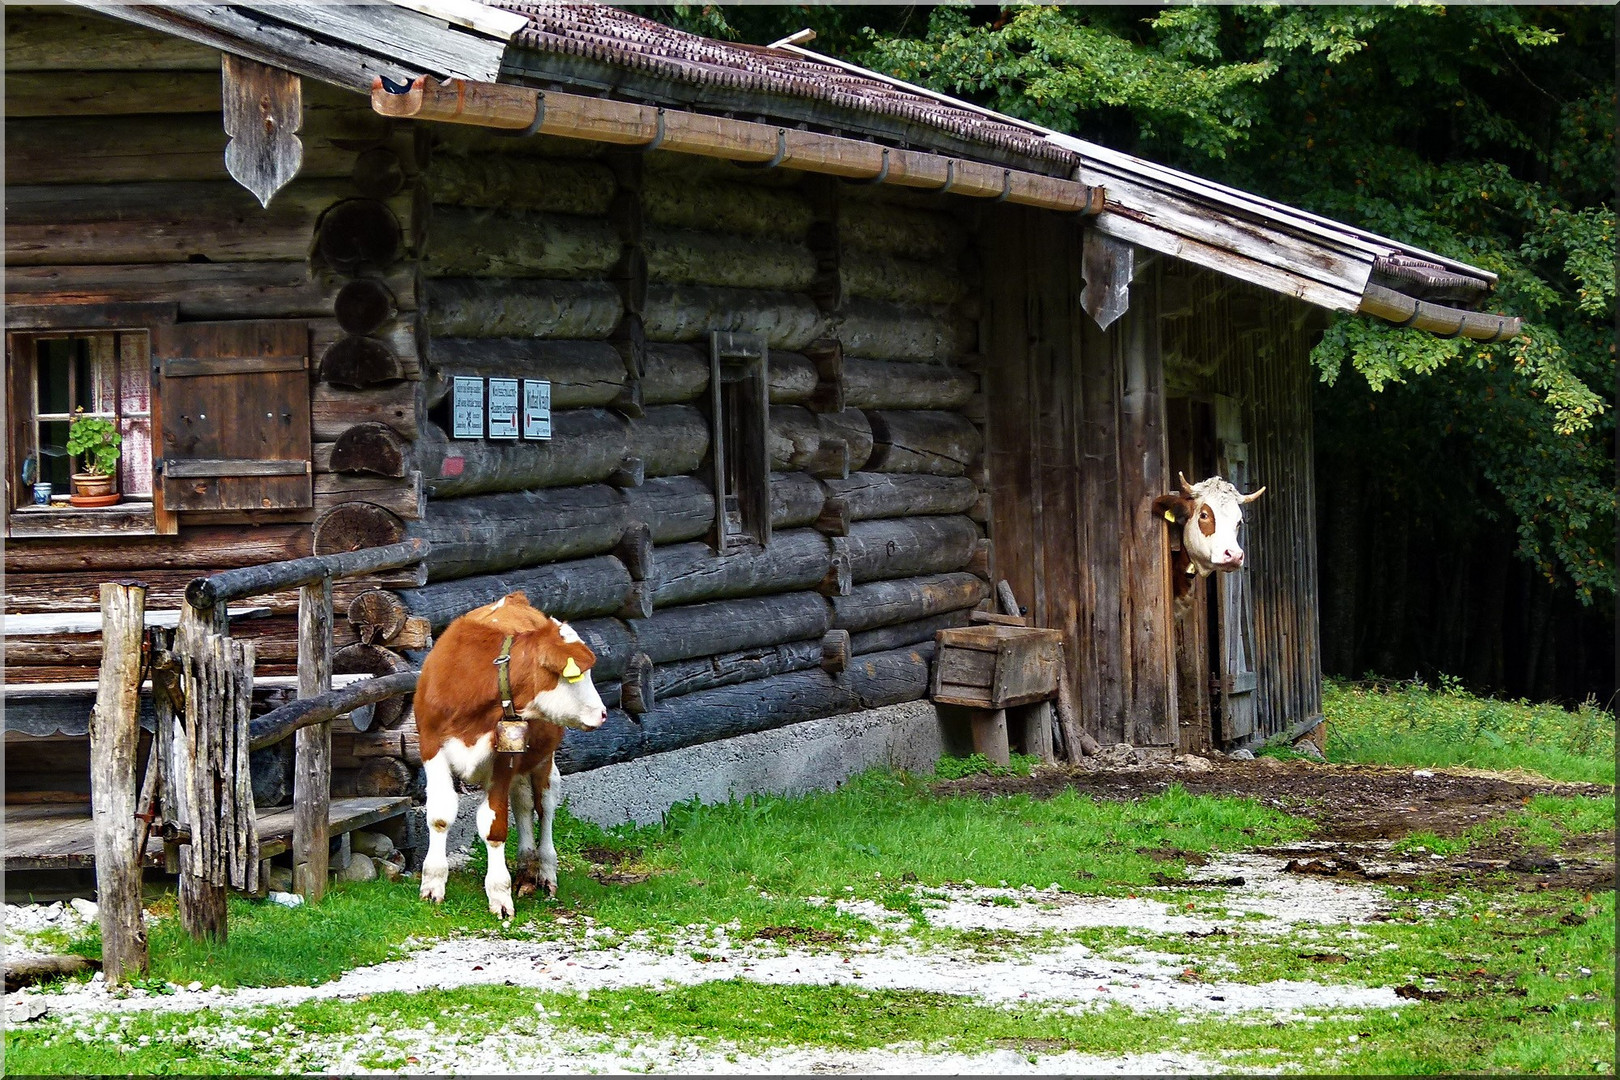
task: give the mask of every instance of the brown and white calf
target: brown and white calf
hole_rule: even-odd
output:
[[[1177,472],[1181,491],[1157,497],[1153,510],[1182,530],[1182,544],[1173,561],[1173,589],[1176,600],[1183,601],[1190,595],[1193,575],[1204,577],[1216,571],[1231,572],[1242,567],[1245,556],[1238,536],[1243,522],[1243,505],[1258,499],[1265,490],[1264,486],[1247,495],[1242,495],[1233,484],[1217,475],[1196,484],[1189,483],[1184,474]]]
[[[448,873],[447,833],[458,807],[454,776],[484,789],[487,799],[477,812],[477,824],[489,850],[485,888],[491,912],[501,918],[514,915],[512,880],[504,860],[510,808],[518,829],[518,896],[538,889],[555,896],[558,864],[551,834],[560,780],[553,758],[566,728],[593,729],[605,722],[606,710],[589,674],[596,657],[569,626],[532,607],[519,591],[492,604],[471,611],[451,622],[423,664],[416,692],[415,713],[426,776],[426,816],[430,831],[429,850],[422,869],[421,896],[435,902],[443,901]],[[514,707],[529,724],[527,747],[522,753],[497,753],[494,746],[502,705],[495,661],[507,636],[511,636],[509,683]],[[536,851],[534,812],[537,793],[541,809],[539,845]]]

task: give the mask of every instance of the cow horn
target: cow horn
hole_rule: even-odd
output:
[[[1247,495],[1240,496],[1239,503],[1249,503],[1254,501],[1260,497],[1266,490],[1265,486],[1264,486]]]
[[[1192,484],[1188,481],[1183,472],[1178,469],[1178,478],[1180,486],[1180,490],[1184,493],[1191,493]]]

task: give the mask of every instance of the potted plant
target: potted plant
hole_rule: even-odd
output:
[[[120,456],[122,439],[113,421],[105,418],[85,415],[80,407],[71,423],[66,448],[70,454],[81,457],[84,471],[72,474],[73,492],[68,502],[76,506],[98,506],[115,504],[121,496],[113,490],[116,464]]]

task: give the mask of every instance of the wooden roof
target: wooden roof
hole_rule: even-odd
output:
[[[880,80],[859,69],[832,66],[813,53],[714,40],[683,32],[604,4],[495,0],[503,9],[526,16],[530,23],[516,34],[504,70],[515,79],[597,84],[622,92],[668,99],[697,109],[754,109],[776,116],[968,156],[1028,164],[1055,175],[1072,176],[1073,155],[1026,128],[994,114],[946,103]]]
[[[1413,305],[1410,322],[1427,329],[1450,331],[1449,310],[1421,300],[1477,305],[1497,282],[1493,273],[1379,235],[1045,128],[792,45],[765,47],[719,42],[678,31],[613,8],[587,3],[526,3],[509,0],[382,0],[360,7],[268,0],[258,3],[121,5],[99,0],[77,0],[97,10],[330,83],[368,92],[378,76],[399,87],[421,76],[592,92],[702,112],[740,113],[1073,180],[1106,190],[1106,203],[1094,222],[1099,232],[1335,311],[1369,310],[1388,318],[1390,296]],[[1456,312],[1455,332],[1489,337],[1485,331]],[[1517,320],[1492,318],[1492,332],[1517,332]]]

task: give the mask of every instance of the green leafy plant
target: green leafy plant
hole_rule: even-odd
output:
[[[85,471],[91,475],[111,476],[120,456],[122,438],[112,421],[101,417],[84,415],[81,406],[71,423],[66,448],[71,455],[82,456]]]
[[[954,780],[977,774],[996,776],[1014,775],[1027,776],[1031,774],[1035,765],[1039,764],[1039,758],[1029,755],[1013,754],[1007,767],[992,762],[983,754],[975,753],[963,758],[947,757],[941,758],[936,766],[936,777],[945,780]]]

